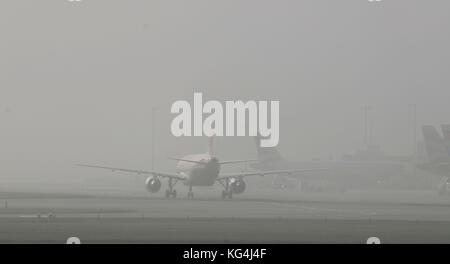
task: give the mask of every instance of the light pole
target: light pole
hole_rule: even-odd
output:
[[[413,137],[414,145],[413,147],[414,155],[417,156],[417,105],[415,104],[413,104]]]
[[[412,158],[414,163],[418,162],[418,156],[417,158],[418,153],[417,148],[417,105],[415,104],[411,104],[409,105],[412,116],[412,125],[411,123],[412,128],[413,136],[412,134],[413,140],[412,138],[413,143],[412,154]],[[412,174],[413,172],[413,177],[416,177],[416,167],[414,164]]]
[[[372,131],[370,119],[369,114],[370,116],[371,106],[367,105],[365,105],[364,108],[364,130],[364,142],[366,146],[364,147],[368,148],[372,143]]]
[[[155,144],[154,140],[155,136],[155,112],[159,109],[155,107],[152,107],[152,116],[151,120],[152,124],[151,139],[152,143],[151,152],[151,166],[153,171],[154,169],[154,162],[155,152],[154,154]]]

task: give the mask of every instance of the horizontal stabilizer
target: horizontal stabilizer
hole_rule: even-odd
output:
[[[194,163],[199,164],[205,164],[209,163],[207,161],[199,160],[192,160],[180,158],[177,158],[169,157],[169,159],[179,161]],[[222,165],[227,164],[235,164],[240,163],[253,162],[258,160],[231,160],[229,161],[225,161],[217,162]]]
[[[186,159],[178,158],[169,157],[168,159],[178,161],[188,162],[192,163],[201,164],[208,164],[204,161],[198,160],[190,160]]]
[[[258,160],[231,160],[229,161],[221,161],[218,163],[223,165],[226,164],[234,164],[241,163],[254,162]]]

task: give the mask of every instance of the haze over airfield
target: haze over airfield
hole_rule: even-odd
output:
[[[450,106],[449,102],[450,68],[449,3],[443,1],[395,0],[374,3],[353,0],[335,1],[312,0],[300,1],[129,1],[85,0],[79,3],[46,0],[38,1],[3,1],[0,5],[0,28],[2,35],[0,46],[0,145],[0,182],[4,184],[19,181],[32,185],[75,181],[80,178],[94,176],[97,172],[81,171],[72,165],[84,161],[134,168],[149,168],[151,157],[151,108],[158,107],[156,134],[157,168],[170,170],[174,164],[165,157],[205,151],[207,143],[205,138],[174,138],[170,132],[170,105],[177,100],[192,100],[193,91],[201,91],[207,100],[280,100],[280,149],[288,158],[303,159],[336,157],[363,147],[364,122],[362,109],[365,104],[372,107],[374,141],[388,153],[407,154],[411,152],[411,135],[408,104],[418,104],[418,124],[438,124],[450,122]],[[221,158],[255,158],[254,141],[249,138],[227,138],[218,141],[217,152]]]

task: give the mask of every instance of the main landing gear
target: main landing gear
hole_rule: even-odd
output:
[[[169,182],[168,183],[169,189],[167,189],[165,194],[166,198],[176,198],[177,194],[176,190],[173,188],[176,184],[178,180],[175,180],[171,178],[169,178]]]
[[[219,183],[226,189],[222,191],[222,199],[229,199],[231,200],[233,196],[233,193],[230,187],[230,179],[228,178],[224,178],[226,179],[219,180]]]

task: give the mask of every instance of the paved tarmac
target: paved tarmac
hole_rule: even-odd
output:
[[[91,195],[48,195],[25,193],[4,193],[0,195],[0,243],[63,243],[68,237],[76,236],[86,243],[290,243],[364,243],[368,237],[377,236],[385,243],[450,243],[450,197],[438,197],[433,191],[374,192],[359,192],[327,194],[309,194],[295,192],[265,191],[264,194],[255,190],[231,200],[220,200],[215,190],[197,191],[195,200],[180,198],[169,200],[162,198],[160,194],[155,196]]]

